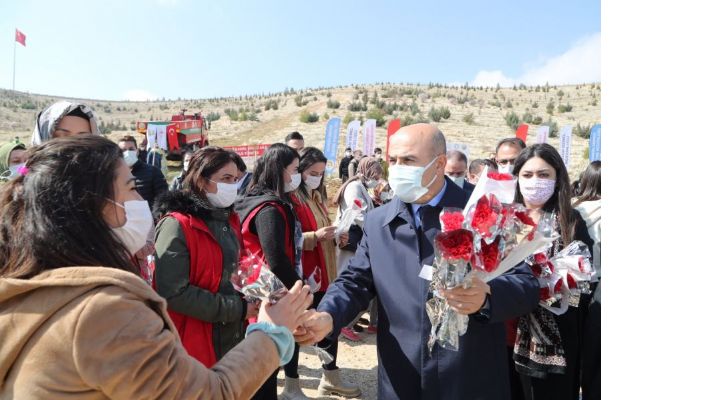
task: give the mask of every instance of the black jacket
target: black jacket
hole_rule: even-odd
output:
[[[339,177],[344,181],[348,179],[349,178],[348,173],[348,166],[350,162],[353,158],[353,156],[345,156],[341,161],[339,167]]]
[[[150,207],[152,210],[155,199],[160,195],[168,190],[168,185],[165,178],[160,170],[139,160],[131,168],[132,175],[136,178],[136,184],[138,192],[144,200],[148,201]]]

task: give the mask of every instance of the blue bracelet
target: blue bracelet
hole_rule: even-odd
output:
[[[295,348],[295,342],[292,334],[285,326],[278,326],[268,322],[259,322],[248,325],[246,332],[247,336],[253,331],[257,330],[262,332],[269,336],[276,345],[280,360],[279,365],[282,366],[288,363],[292,358]]]

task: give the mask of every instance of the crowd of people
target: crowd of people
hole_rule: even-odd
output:
[[[326,156],[295,131],[267,149],[250,171],[237,153],[214,146],[184,152],[180,174],[168,185],[161,167],[146,161],[145,143],[127,135],[114,144],[99,133],[94,111],[86,105],[61,100],[40,112],[29,148],[17,139],[0,147],[0,273],[0,398],[69,398],[80,392],[84,398],[206,398],[305,399],[298,373],[300,346],[314,345],[331,357],[323,362],[318,394],[359,397],[362,389],[338,368],[338,340],[361,341],[364,332],[378,336],[378,399],[524,399],[600,399],[601,347],[601,162],[592,162],[573,183],[557,149],[547,144],[526,145],[520,138],[502,138],[492,157],[471,160],[459,150],[447,151],[445,135],[430,123],[405,126],[391,137],[386,159],[379,147],[371,154],[347,148],[339,164],[340,187],[334,194],[326,191]],[[487,283],[475,277],[471,284],[442,292],[451,308],[471,319],[457,351],[425,346],[431,327],[424,304],[431,295],[419,271],[434,261],[433,239],[441,230],[439,214],[444,207],[463,208],[485,170],[517,176],[516,202],[525,206],[535,223],[546,213],[554,215],[559,237],[546,254],[549,258],[576,239],[591,248],[596,275],[591,294],[582,295],[579,306],[557,316],[539,306],[539,285],[527,261]],[[289,291],[276,303],[246,301],[229,280],[247,254],[260,256]],[[364,210],[344,231],[335,229],[355,203]],[[277,394],[277,372],[284,368],[284,388]]]

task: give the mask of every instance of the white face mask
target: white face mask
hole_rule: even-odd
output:
[[[351,152],[345,152],[345,157],[349,157],[353,155],[352,154]]]
[[[509,164],[503,165],[498,164],[498,173],[505,174],[512,174],[513,168],[513,164],[511,163],[507,163]]]
[[[305,182],[308,188],[312,190],[317,190],[320,185],[322,180],[322,176],[309,176],[311,175],[307,176]]]
[[[383,201],[387,201],[391,200],[393,196],[391,192],[389,191],[384,191],[380,193],[380,200]]]
[[[373,189],[378,186],[378,181],[373,179],[374,180],[368,180],[366,183],[366,187],[369,189]]]
[[[184,162],[183,165],[183,170],[186,172],[187,171],[189,167],[189,163],[188,162]]]
[[[456,185],[462,188],[463,188],[465,179],[463,176],[459,177],[455,177],[450,175],[447,175]]]
[[[294,191],[300,186],[301,180],[301,174],[297,173],[291,175],[291,181],[290,183],[286,183],[285,192],[290,192]]]
[[[125,201],[123,205],[111,200],[108,200],[125,210],[126,222],[123,226],[111,229],[114,234],[125,246],[132,256],[145,246],[148,240],[148,236],[153,229],[153,218],[147,201],[143,200],[135,200]]]
[[[520,177],[518,181],[521,193],[526,202],[532,205],[539,206],[543,205],[551,198],[554,193],[556,181],[550,179],[528,178]]]
[[[433,159],[430,163],[423,167],[399,165],[394,165],[389,168],[389,183],[395,195],[406,203],[413,203],[427,193],[429,187],[436,180],[436,175],[426,186],[422,186],[422,178],[427,169],[437,160],[438,157]]]
[[[19,163],[21,164],[12,165],[8,168],[10,172],[10,177],[14,177],[18,175],[19,175],[19,170],[26,164],[22,163]]]
[[[206,195],[207,199],[212,206],[216,208],[225,208],[230,206],[234,204],[238,195],[239,186],[237,183],[231,184],[221,182],[217,182],[209,180],[217,185],[217,193],[211,193],[207,192]]]
[[[123,157],[128,166],[131,167],[138,161],[137,151],[133,150],[127,150],[123,152]]]

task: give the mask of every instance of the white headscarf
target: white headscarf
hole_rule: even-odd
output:
[[[49,106],[38,115],[31,141],[31,146],[37,146],[51,139],[60,120],[65,116],[78,108],[89,118],[91,133],[97,135],[101,135],[97,123],[93,110],[87,105],[79,103],[74,103],[63,100]]]

